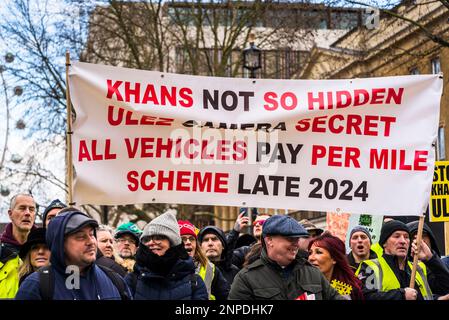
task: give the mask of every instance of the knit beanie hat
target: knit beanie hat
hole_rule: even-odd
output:
[[[55,199],[47,206],[43,213],[42,220],[43,227],[46,228],[45,224],[48,213],[52,210],[56,208],[57,209],[62,209],[68,207],[63,202],[58,199]]]
[[[186,235],[190,235],[194,237],[197,239],[197,235],[195,231],[195,227],[190,221],[184,220],[186,221],[180,220],[178,220],[179,230],[180,228],[180,234],[181,236]]]
[[[362,226],[356,226],[351,230],[350,234],[350,238],[352,238],[352,235],[356,232],[362,232],[368,236],[370,243],[372,243],[372,239],[370,234],[367,228]]]
[[[181,244],[182,240],[180,236],[180,232],[176,217],[176,214],[174,210],[169,210],[154,219],[146,225],[140,238],[141,239],[147,236],[160,235],[166,236],[170,240],[171,245],[176,246]]]
[[[399,231],[405,231],[409,233],[409,230],[406,224],[400,221],[396,220],[392,220],[383,224],[381,231],[381,233],[379,239],[379,243],[382,248],[384,246],[383,245],[394,232]]]

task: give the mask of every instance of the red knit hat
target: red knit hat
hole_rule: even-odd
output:
[[[195,239],[197,239],[197,235],[195,231],[195,226],[190,222],[186,220],[178,220],[178,224],[180,229],[180,234],[181,236],[186,235],[191,235],[195,237]]]

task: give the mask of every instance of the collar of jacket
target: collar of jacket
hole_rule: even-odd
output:
[[[98,259],[104,256],[99,248],[97,248],[97,252],[96,259]],[[114,261],[115,261],[115,257],[114,255],[111,257],[104,257],[109,259],[110,259]]]
[[[14,258],[18,255],[18,251],[16,247],[7,243],[1,243],[0,246],[0,262],[4,264],[5,263],[10,260]]]
[[[356,270],[358,268],[358,264],[355,262],[355,258],[354,258],[352,250],[347,254],[348,263],[349,261],[350,266],[353,266],[357,264]],[[370,250],[369,257],[367,260],[372,260],[377,258],[377,254],[372,250]]]
[[[0,240],[2,243],[6,243],[15,247],[19,250],[21,246],[21,244],[14,238],[13,231],[13,227],[12,223],[8,223],[8,224],[5,229],[1,236]]]
[[[399,261],[397,256],[393,255],[387,254],[384,252],[382,256],[392,268],[397,270],[401,270],[399,267]],[[406,259],[405,262],[405,267],[403,271],[407,271],[408,267],[408,259]]]
[[[295,260],[294,260],[287,266],[283,268],[276,262],[269,258],[265,248],[263,248],[261,253],[261,257],[260,258],[263,263],[269,266],[277,271],[282,272],[292,270],[296,267],[300,265],[304,265],[305,261],[304,259],[297,256]]]

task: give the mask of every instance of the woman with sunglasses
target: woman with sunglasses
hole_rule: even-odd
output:
[[[248,246],[243,246],[238,248],[233,251],[232,263],[240,269],[244,266],[245,258],[247,255],[256,244],[260,245],[263,225],[270,215],[262,213],[256,216],[253,223],[253,235],[257,240],[257,241]],[[255,251],[260,254],[260,249]]]
[[[145,228],[141,236],[139,245],[136,255],[136,263],[134,267],[134,272],[127,275],[125,279],[133,294],[134,300],[207,300],[208,296],[207,289],[201,277],[196,274],[194,262],[185,249],[181,239],[179,227],[174,213],[169,211],[152,220]]]

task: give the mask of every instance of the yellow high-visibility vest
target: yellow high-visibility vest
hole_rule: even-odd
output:
[[[384,258],[381,256],[376,259],[363,261],[356,272],[357,277],[364,263],[370,267],[373,271],[375,276],[375,281],[374,285],[379,291],[386,292],[391,290],[400,288],[400,284],[393,271]],[[420,291],[422,295],[425,300],[433,300],[433,298],[431,290],[427,280],[427,273],[426,266],[422,262],[418,262],[417,270],[416,275],[416,281],[418,285]],[[412,270],[412,263],[408,260],[408,265]]]
[[[15,297],[17,293],[19,286],[19,279],[18,270],[21,263],[19,256],[17,256],[9,260],[5,263],[0,262],[0,299],[11,299]]]
[[[372,244],[370,249],[374,252],[376,253],[377,257],[381,257],[383,254],[383,249],[377,241],[376,243]]]
[[[209,296],[209,300],[216,300],[215,296],[211,293],[211,289],[213,278],[214,280],[215,272],[215,266],[213,263],[209,262],[206,266],[201,265],[200,269],[198,274],[203,280],[206,286],[207,291]]]

